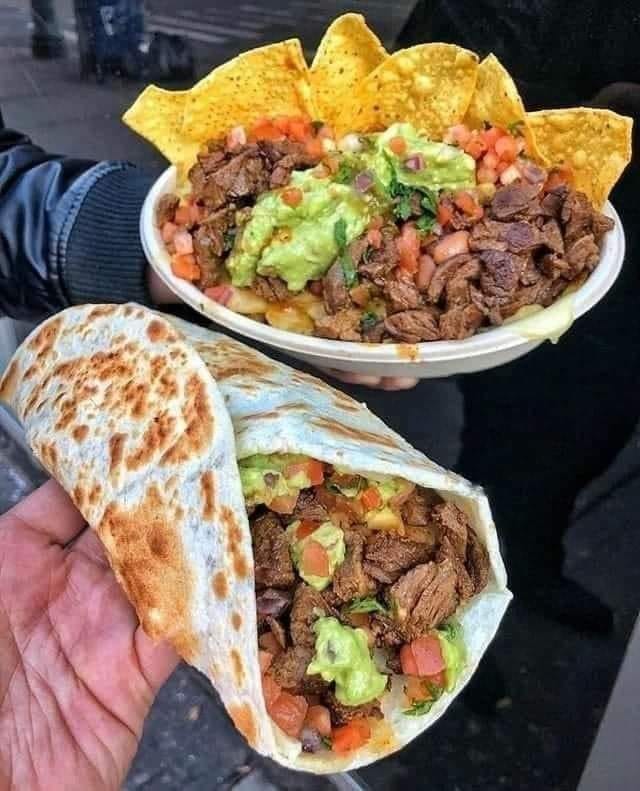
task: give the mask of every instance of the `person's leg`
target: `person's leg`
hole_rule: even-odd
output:
[[[37,58],[59,58],[65,54],[64,39],[59,27],[54,6],[53,0],[31,0],[31,5],[33,28],[31,43],[33,56]]]

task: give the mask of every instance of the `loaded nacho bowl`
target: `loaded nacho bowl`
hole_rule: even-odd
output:
[[[601,259],[602,246],[614,225],[609,212],[601,212],[608,194],[630,159],[631,120],[606,110],[579,108],[526,113],[512,78],[492,54],[482,61],[473,53],[451,44],[425,44],[388,55],[359,15],[347,14],[331,24],[309,69],[297,41],[291,40],[248,52],[214,70],[190,91],[170,93],[150,86],[124,116],[125,123],[154,143],[177,167],[176,184],[155,202],[153,221],[169,263],[172,280],[198,292],[202,306],[213,303],[278,330],[334,341],[372,345],[459,341],[547,308],[585,283]]]

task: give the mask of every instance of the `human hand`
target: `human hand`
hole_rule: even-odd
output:
[[[144,632],[107,562],[100,542],[57,482],[50,481],[0,518],[0,773],[0,788],[57,791],[119,789],[136,751],[144,721],[156,693],[177,664],[178,657],[168,644],[154,645]]]
[[[344,383],[358,385],[388,391],[395,391],[411,389],[415,387],[419,381],[417,378],[407,377],[382,377],[343,371],[329,368],[328,369],[320,368],[322,372]]]

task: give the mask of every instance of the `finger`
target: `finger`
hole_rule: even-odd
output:
[[[135,646],[142,672],[155,695],[177,665],[180,658],[172,646],[168,642],[155,643],[146,635],[141,626],[138,626],[135,633]]]
[[[55,480],[51,479],[14,507],[9,513],[49,539],[53,543],[66,544],[74,538],[84,529],[85,521],[64,490]]]
[[[395,391],[412,389],[417,385],[419,380],[417,378],[407,377],[383,377],[379,386],[382,390],[389,391]]]
[[[104,547],[97,535],[90,527],[87,527],[72,543],[69,547],[70,550],[82,554],[93,563],[107,568],[109,566]]]
[[[337,370],[338,369],[321,369],[330,376],[343,382],[350,384],[372,387],[379,387],[382,380],[381,377]]]

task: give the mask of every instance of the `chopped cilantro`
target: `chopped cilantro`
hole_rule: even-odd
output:
[[[388,613],[388,609],[383,606],[375,597],[370,596],[368,597],[356,598],[345,608],[345,612],[350,613],[359,613],[380,612],[385,614]],[[377,317],[374,318],[377,322]]]
[[[360,322],[362,330],[370,329],[378,323],[379,318],[375,312],[371,311],[366,311],[362,316]]]
[[[336,183],[346,184],[350,183],[354,180],[356,173],[355,167],[343,158],[340,163],[338,169],[333,178]]]
[[[423,233],[427,233],[431,232],[435,224],[435,217],[426,214],[419,217],[416,222],[416,227],[419,231]]]
[[[438,631],[442,632],[449,641],[453,642],[459,636],[462,630],[462,625],[455,619],[451,618],[438,627]]]
[[[339,218],[334,225],[334,238],[340,252],[344,250],[347,244],[346,231],[346,222],[344,218]]]
[[[441,696],[444,691],[442,687],[438,687],[430,683],[428,683],[427,687],[430,697],[427,699],[419,701],[414,701],[410,707],[402,712],[407,716],[421,716],[429,712],[434,704]]]
[[[522,135],[523,131],[522,128],[524,124],[524,120],[519,120],[509,124],[507,128],[509,133],[514,136]]]
[[[437,208],[437,197],[435,193],[431,190],[425,188],[420,190],[422,195],[420,203],[422,207],[428,212],[435,215]]]
[[[416,216],[421,213],[415,210],[417,203],[426,214],[435,216],[437,205],[437,196],[434,191],[424,187],[415,186],[411,187],[403,184],[398,181],[390,156],[385,151],[385,157],[391,169],[391,178],[389,183],[388,192],[393,201],[393,212],[396,218],[406,221],[412,216]],[[419,198],[419,201],[414,200],[414,196]],[[427,224],[426,218],[423,225]]]
[[[232,229],[223,233],[223,251],[227,252],[232,250],[235,242],[236,234],[237,233],[236,229]]]
[[[351,256],[346,252],[341,255],[340,260],[345,282],[347,288],[351,288],[358,283],[358,279],[357,272],[353,264]]]
[[[321,737],[321,739],[324,746],[331,750],[332,747],[332,742],[330,738],[325,736]]]

